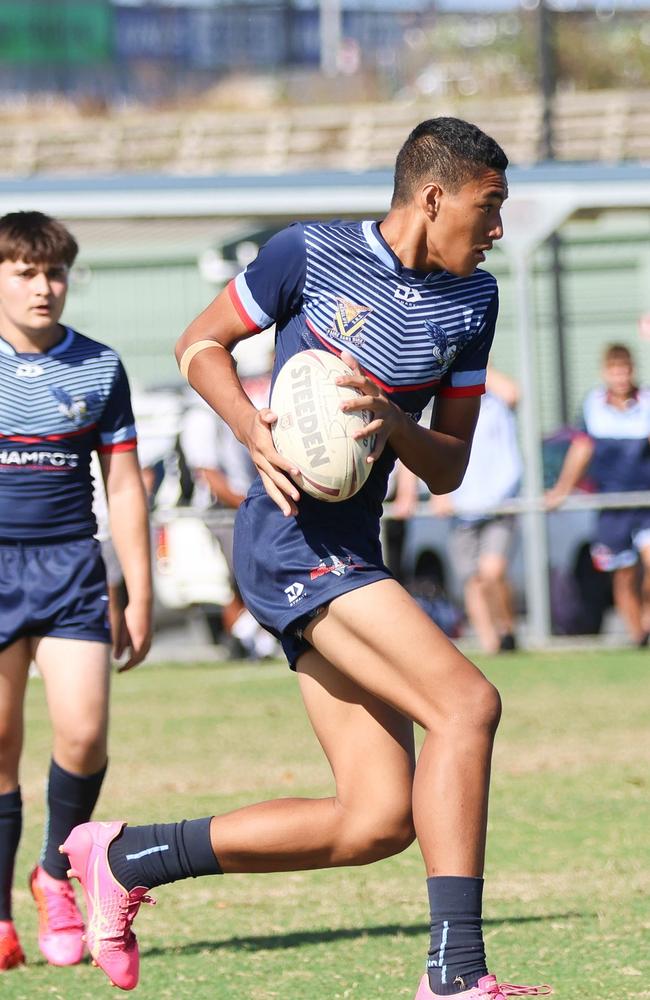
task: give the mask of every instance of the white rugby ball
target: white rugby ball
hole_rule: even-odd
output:
[[[296,481],[298,486],[313,497],[330,502],[343,501],[354,495],[364,484],[373,466],[366,461],[374,446],[374,435],[356,439],[351,436],[353,432],[366,426],[373,417],[369,411],[342,412],[340,408],[342,402],[361,394],[356,388],[338,385],[335,380],[339,376],[352,374],[352,370],[337,356],[324,350],[311,349],[300,352],[290,358],[278,372],[270,398],[270,407],[279,419],[271,426],[275,449],[295,464],[302,474]]]

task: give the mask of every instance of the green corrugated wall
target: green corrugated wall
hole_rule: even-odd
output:
[[[122,357],[132,382],[144,388],[181,381],[172,352],[175,340],[193,317],[205,307],[214,295],[215,289],[200,277],[195,259],[150,263],[133,261],[125,265],[97,263],[87,256],[83,260],[90,268],[90,281],[80,286],[73,284],[63,320],[81,331],[116,348]]]

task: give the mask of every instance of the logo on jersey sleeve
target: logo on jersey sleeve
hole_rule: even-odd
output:
[[[432,341],[433,365],[436,374],[441,375],[445,373],[454,361],[458,353],[459,344],[451,343],[446,332],[441,326],[430,320],[426,320],[425,323],[426,328]]]
[[[361,346],[365,339],[361,332],[363,325],[373,310],[369,307],[360,305],[342,297],[337,297],[334,321],[328,332],[331,336],[348,341],[357,346]]]
[[[57,387],[50,387],[50,391],[58,403],[58,411],[76,425],[81,424],[88,416],[91,408],[101,401],[101,395],[97,392],[92,392],[75,399],[64,389]]]

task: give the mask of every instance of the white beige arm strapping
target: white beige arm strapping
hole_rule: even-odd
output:
[[[179,364],[179,368],[182,376],[188,381],[188,372],[190,364],[194,357],[200,352],[209,348],[218,348],[225,349],[223,345],[215,341],[204,339],[191,344],[182,354]]]

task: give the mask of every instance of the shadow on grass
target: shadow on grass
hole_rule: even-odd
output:
[[[228,938],[224,940],[197,941],[179,945],[171,945],[167,948],[156,947],[140,949],[141,955],[145,956],[168,955],[170,951],[190,955],[206,951],[233,950],[257,952],[261,950],[272,950],[289,949],[312,945],[325,944],[343,940],[353,940],[365,937],[371,938],[424,935],[427,931],[427,926],[423,923],[406,925],[400,924],[381,925],[372,927],[342,928],[327,930],[300,931],[274,935],[260,935]],[[515,925],[551,921],[560,921],[574,919],[583,919],[595,916],[595,914],[575,912],[568,912],[559,914],[536,915],[483,920],[483,926],[487,928],[511,924]]]

